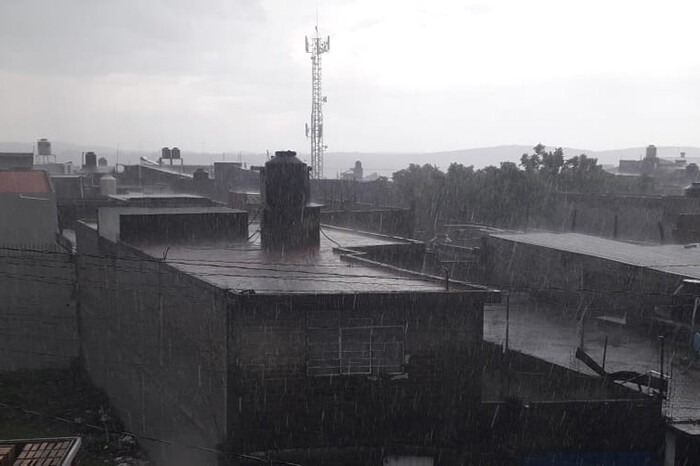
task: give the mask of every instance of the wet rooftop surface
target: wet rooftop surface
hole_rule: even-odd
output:
[[[523,294],[514,296],[510,302],[509,347],[513,349],[586,374],[595,374],[583,363],[574,357],[579,341],[579,323],[572,311],[559,306],[535,301]],[[584,350],[599,363],[602,362],[605,337],[608,337],[605,371],[631,370],[646,374],[649,370],[660,371],[660,348],[658,336],[655,332],[639,327],[623,327],[591,318],[586,320],[584,331]],[[676,422],[700,420],[700,360],[686,373],[687,362],[680,359],[688,353],[683,344],[675,346],[668,342],[665,349],[665,373],[670,375],[670,389],[664,407],[665,414]],[[484,318],[484,340],[503,345],[505,338],[506,317],[505,304],[485,305]]]
[[[681,276],[700,279],[700,247],[687,248],[683,245],[640,245],[598,237],[575,233],[542,233],[500,234],[491,235],[497,238],[520,243],[544,247],[577,254],[582,254],[631,265],[648,268]]]
[[[445,289],[441,283],[398,275],[390,270],[377,267],[372,267],[342,260],[341,255],[332,250],[340,246],[344,248],[375,245],[401,244],[402,240],[370,235],[324,226],[322,231],[320,248],[317,252],[303,251],[284,257],[268,254],[261,249],[259,234],[254,234],[252,239],[246,243],[223,244],[169,245],[166,262],[175,267],[218,286],[237,291],[253,290],[257,293],[290,293],[395,292],[403,291],[428,292],[441,292]],[[142,251],[161,259],[168,245],[137,245]],[[255,231],[256,226],[251,225],[251,232]]]

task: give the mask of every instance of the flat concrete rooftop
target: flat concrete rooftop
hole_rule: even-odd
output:
[[[134,192],[134,193],[111,195],[107,197],[121,201],[144,200],[154,199],[159,200],[177,199],[179,201],[190,199],[208,199],[198,195],[179,193],[148,193]]]
[[[591,256],[630,265],[647,268],[684,277],[700,279],[700,247],[687,248],[683,245],[640,245],[593,236],[575,233],[559,233],[539,232],[537,233],[502,234],[493,234],[492,237],[523,244],[537,246],[577,254]]]
[[[352,260],[343,260],[342,253],[333,250],[340,247],[347,248],[363,246],[399,244],[405,241],[324,226],[319,250],[315,253],[304,251],[284,257],[270,255],[261,249],[259,235],[254,235],[250,241],[236,244],[160,245],[144,244],[135,246],[155,258],[161,259],[169,246],[166,262],[174,267],[221,287],[237,291],[253,290],[257,293],[327,293],[380,292],[445,292],[443,282],[412,277],[389,268],[365,265]],[[450,290],[486,292],[493,291],[480,287],[462,287],[451,285]],[[253,225],[250,231],[256,231]]]

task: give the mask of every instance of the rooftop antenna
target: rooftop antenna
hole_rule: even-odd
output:
[[[323,176],[323,155],[326,147],[323,142],[323,104],[327,102],[327,98],[322,95],[322,65],[321,54],[329,52],[330,46],[330,36],[324,38],[320,37],[318,29],[318,7],[316,13],[316,23],[314,36],[309,40],[308,36],[305,37],[305,48],[306,52],[311,54],[312,66],[312,98],[311,123],[305,127],[307,138],[311,138],[311,177],[315,179],[321,179]]]

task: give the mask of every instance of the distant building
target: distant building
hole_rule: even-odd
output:
[[[58,223],[56,197],[50,180],[46,172],[31,170],[0,170],[0,243],[4,245],[28,245],[37,246],[54,245],[58,231]]]
[[[0,170],[0,318],[2,333],[0,348],[0,371],[54,368],[66,368],[78,355],[78,341],[75,296],[75,270],[70,251],[64,247],[59,233],[56,198],[47,172],[35,170]]]
[[[33,153],[13,152],[0,152],[0,170],[28,170],[33,167],[34,157]]]
[[[341,174],[341,179],[348,180],[354,180],[359,181],[363,180],[363,170],[362,166],[361,161],[356,161],[354,167],[346,171]]]
[[[676,181],[683,182],[687,177],[694,175],[686,168],[696,161],[688,158],[686,158],[685,152],[681,152],[678,157],[659,157],[657,147],[651,144],[646,148],[644,157],[638,160],[622,159],[619,162],[616,173],[620,175],[641,175],[664,179],[670,182]]]

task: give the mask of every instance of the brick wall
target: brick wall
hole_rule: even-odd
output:
[[[458,293],[389,294],[328,295],[242,296],[233,300],[229,325],[229,447],[245,451],[312,447],[375,446],[395,443],[431,446],[443,446],[465,441],[474,420],[469,418],[480,400],[481,366],[477,353],[482,336],[482,303],[476,294]],[[309,327],[358,326],[359,325],[402,326],[405,330],[404,363],[400,374],[375,374],[314,377],[307,374]]]
[[[80,223],[77,232],[80,305],[80,324],[85,368],[96,385],[105,390],[129,430],[139,435],[150,436],[186,444],[214,447],[224,438],[226,426],[226,299],[222,291],[120,243],[116,244],[98,237],[95,230]],[[143,446],[158,464],[217,464],[215,455],[191,458],[192,450],[168,450],[161,444],[144,441]]]
[[[74,265],[71,254],[56,247],[50,248],[44,247],[21,249],[0,248],[0,341],[0,371],[68,367],[72,361],[78,357],[78,330],[76,318],[76,303],[74,297]]]

